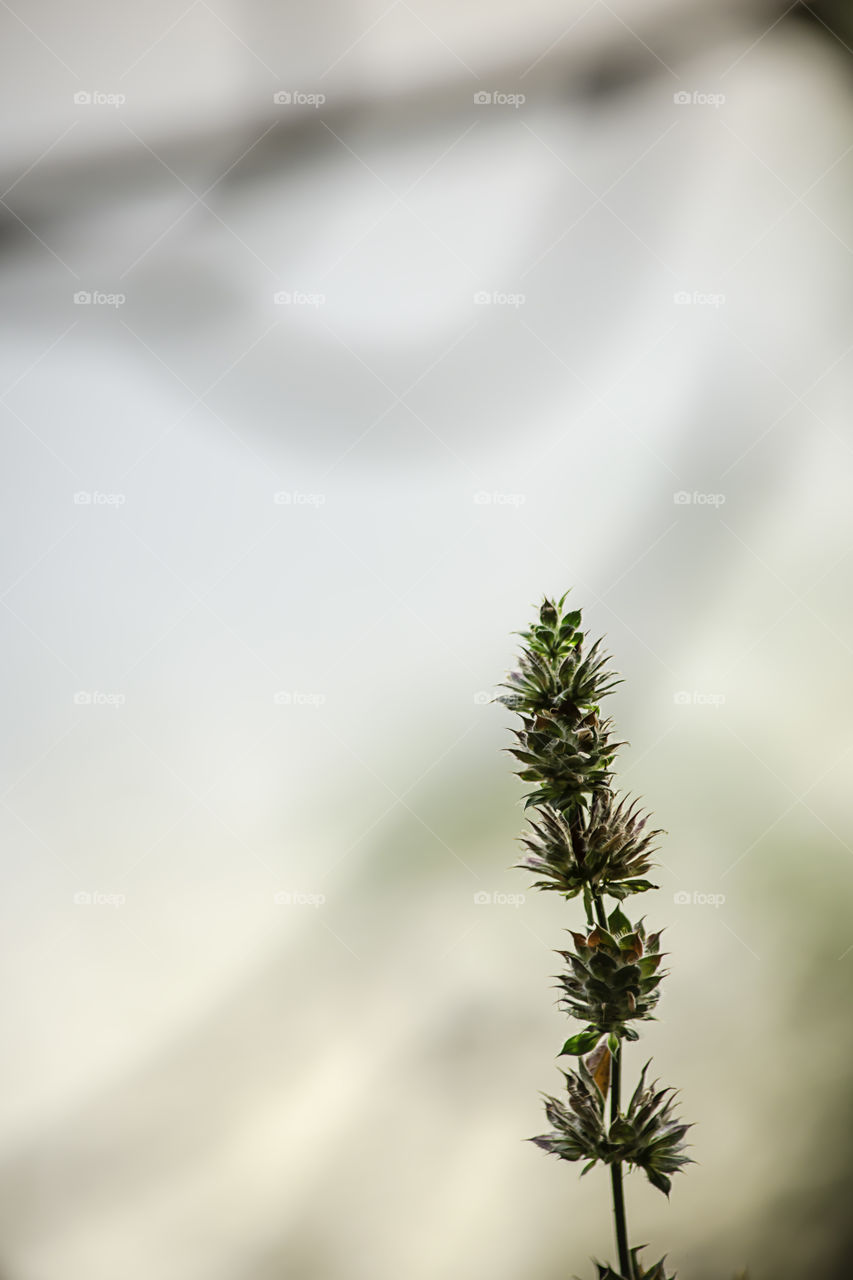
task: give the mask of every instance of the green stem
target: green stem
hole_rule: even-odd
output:
[[[616,1162],[610,1165],[615,1235],[621,1273],[626,1280],[634,1280],[632,1263],[629,1248],[624,1195],[622,1162]],[[622,1043],[620,1038],[618,1051],[611,1056],[610,1101],[610,1123],[613,1124],[620,1114],[621,1104],[621,1061]],[[598,924],[603,929],[607,928],[606,914],[600,897],[594,893],[595,914]]]
[[[610,1167],[611,1171],[614,1223],[620,1270],[626,1280],[633,1280],[633,1269],[629,1250],[623,1186],[623,1177],[622,1162],[615,1162]],[[618,1051],[611,1056],[611,1104],[610,1121],[612,1125],[620,1114],[621,1096],[621,1056],[622,1046],[620,1042]]]

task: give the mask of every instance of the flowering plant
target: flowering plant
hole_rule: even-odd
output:
[[[526,852],[521,866],[536,875],[535,887],[581,900],[586,918],[584,932],[569,930],[574,948],[557,952],[565,966],[557,978],[561,1008],[584,1025],[566,1040],[558,1056],[577,1057],[577,1067],[565,1073],[566,1099],[546,1096],[544,1109],[552,1130],[531,1140],[564,1161],[584,1161],[583,1174],[599,1163],[609,1168],[619,1271],[598,1264],[598,1280],[669,1280],[663,1259],[647,1269],[629,1244],[622,1171],[641,1168],[653,1185],[669,1196],[672,1175],[689,1163],[684,1140],[689,1127],[674,1116],[674,1091],[646,1081],[648,1062],[626,1107],[621,1103],[623,1044],[639,1039],[638,1024],[653,1017],[664,975],[659,933],[647,933],[643,919],[632,919],[621,906],[630,897],[657,888],[647,877],[659,835],[636,800],[618,797],[613,787],[613,762],[621,743],[613,738],[612,721],[601,716],[601,703],[620,681],[610,670],[600,639],[590,644],[581,627],[581,610],[565,610],[565,595],[557,602],[545,599],[531,628],[520,633],[523,643],[517,668],[509,675],[498,700],[521,717],[511,752],[520,765],[518,776],[532,787],[523,800],[531,822],[522,842]]]

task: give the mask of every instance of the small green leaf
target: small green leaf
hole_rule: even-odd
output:
[[[671,1189],[671,1179],[664,1174],[654,1170],[645,1169],[647,1176],[652,1185],[668,1197]]]
[[[624,883],[625,887],[632,893],[658,889],[659,886],[645,879],[633,879]]]
[[[620,1042],[618,1037],[613,1033],[609,1034],[607,1044],[612,1056],[615,1057],[618,1055]]]
[[[610,931],[616,938],[624,934],[630,932],[632,926],[630,920],[622,911],[618,904],[608,918],[608,926]]]
[[[590,1053],[597,1045],[603,1033],[594,1027],[587,1027],[585,1030],[569,1038],[565,1043],[558,1056],[571,1055],[581,1056]]]

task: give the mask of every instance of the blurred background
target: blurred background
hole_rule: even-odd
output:
[[[2,3],[0,233],[4,696],[0,1006],[0,1277],[15,1280],[563,1280],[612,1255],[607,1179],[551,1160],[522,1140],[544,1129],[539,1092],[560,1089],[556,1052],[569,1025],[553,1004],[554,953],[580,910],[532,890],[515,863],[523,817],[506,747],[511,716],[490,702],[539,599],[568,590],[626,678],[608,707],[625,739],[619,785],[643,797],[665,829],[659,892],[642,903],[672,957],[660,1016],[627,1061],[629,1083],[649,1054],[662,1081],[679,1086],[698,1161],[666,1201],[637,1174],[627,1184],[631,1238],[693,1280],[848,1277],[851,1246],[853,883],[851,832],[851,273],[853,36],[846,6],[695,0],[468,0],[320,0],[312,6],[256,0],[154,0],[144,6]]]

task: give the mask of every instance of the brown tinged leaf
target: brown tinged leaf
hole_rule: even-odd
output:
[[[611,1070],[611,1053],[606,1043],[601,1043],[585,1060],[586,1065],[606,1101],[609,1089]]]

